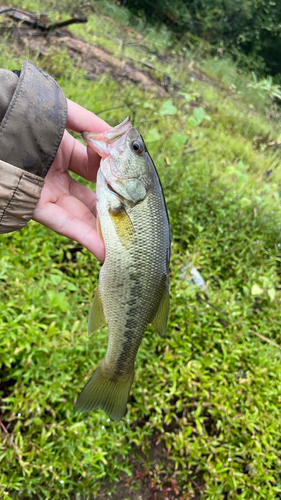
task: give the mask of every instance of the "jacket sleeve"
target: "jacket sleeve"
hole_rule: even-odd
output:
[[[16,72],[0,69],[0,234],[11,232],[24,227],[31,218],[40,196],[46,174],[53,162],[65,129],[67,117],[67,103],[64,93],[54,79],[25,59],[21,72]]]

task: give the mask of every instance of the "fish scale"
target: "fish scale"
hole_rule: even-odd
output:
[[[100,135],[88,133],[81,134],[89,145],[102,156],[101,164],[97,178],[97,209],[100,227],[106,250],[106,259],[100,271],[99,282],[89,319],[89,335],[107,323],[109,331],[108,345],[106,355],[84,388],[77,401],[76,408],[80,411],[89,411],[99,408],[103,409],[112,420],[119,420],[124,416],[131,386],[133,381],[135,358],[147,326],[150,322],[161,336],[165,333],[169,310],[169,288],[168,279],[171,243],[169,222],[162,187],[155,167],[147,151],[142,138],[137,130],[133,128],[128,118],[120,125]]]

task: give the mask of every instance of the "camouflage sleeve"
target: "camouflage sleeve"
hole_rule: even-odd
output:
[[[6,70],[0,70],[0,226],[0,233],[6,233],[24,227],[31,218],[40,196],[44,182],[44,178],[53,162],[64,132],[67,118],[67,105],[65,95],[55,80],[25,59],[20,73]]]

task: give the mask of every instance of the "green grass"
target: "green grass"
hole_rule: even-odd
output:
[[[153,482],[157,500],[168,497],[174,500],[277,499],[281,497],[280,452],[281,350],[256,336],[254,332],[262,335],[275,344],[281,345],[280,282],[281,240],[279,150],[274,151],[266,144],[280,137],[280,125],[270,117],[268,100],[260,102],[254,90],[248,91],[249,75],[239,75],[235,84],[238,90],[229,91],[228,62],[222,63],[215,74],[223,89],[193,78],[187,61],[169,53],[169,71],[173,82],[179,84],[172,93],[161,99],[151,91],[146,92],[126,80],[119,84],[107,72],[95,81],[88,81],[66,53],[50,48],[49,57],[42,59],[27,52],[28,57],[51,73],[66,73],[58,81],[69,98],[95,112],[114,126],[130,113],[136,126],[143,134],[162,180],[172,227],[171,298],[170,320],[165,338],[160,339],[149,326],[137,356],[136,373],[126,416],[120,423],[110,422],[101,410],[86,415],[74,412],[74,403],[86,380],[105,354],[107,342],[106,327],[89,339],[86,332],[89,310],[98,280],[99,265],[89,252],[35,223],[30,223],[23,231],[0,237],[0,296],[2,311],[0,320],[1,420],[8,433],[2,429],[0,445],[0,497],[23,500],[33,498],[58,500],[98,498],[99,488],[107,488],[108,499],[120,485],[120,476],[131,476],[130,498],[136,498],[142,481],[136,473],[137,468]],[[84,34],[89,40],[98,29],[103,35],[91,40],[120,56],[119,47],[104,35],[120,36],[122,29],[92,13]],[[6,42],[2,47],[0,65],[19,69],[23,56]],[[209,299],[191,282],[190,263],[200,271],[208,286]],[[21,6],[40,10],[41,2],[21,2]],[[112,7],[119,21],[127,21],[126,15]],[[131,44],[129,54],[139,59],[141,53]],[[161,70],[161,64],[151,49],[151,61]],[[150,456],[154,447],[161,450],[155,459]],[[144,41],[152,49],[156,41],[148,38]],[[204,109],[200,123],[196,106]],[[208,73],[214,75],[211,65],[206,61]],[[191,95],[186,99],[178,90]],[[78,26],[72,30],[82,35]]]

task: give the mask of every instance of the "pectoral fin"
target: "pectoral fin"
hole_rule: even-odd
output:
[[[152,324],[156,331],[160,336],[164,336],[167,326],[168,319],[169,313],[169,302],[170,304],[169,292],[168,283],[166,283],[163,295],[154,319],[152,320]]]
[[[131,244],[135,241],[135,231],[133,225],[129,216],[124,206],[122,206],[117,209],[119,210],[115,210],[109,209],[109,213],[114,224],[115,229],[121,242],[126,248],[130,248]]]
[[[88,335],[90,335],[107,324],[104,314],[103,307],[101,299],[99,287],[98,287],[95,294],[92,305],[89,317],[88,324]]]
[[[97,218],[96,216],[97,224],[96,222],[97,226],[97,232],[100,238],[103,242],[104,244],[104,240],[103,237],[100,223],[100,219],[98,213],[97,214]]]

